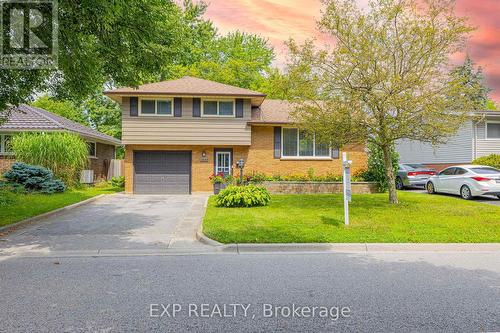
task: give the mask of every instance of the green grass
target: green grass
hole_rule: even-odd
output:
[[[343,221],[343,204],[341,195],[274,195],[269,206],[249,208],[219,208],[215,206],[215,197],[211,197],[204,220],[203,231],[208,237],[223,243],[295,243],[328,242],[336,243],[369,242],[395,243],[412,242],[416,243],[489,242],[500,242],[500,207],[460,199],[452,197],[436,195],[432,196],[415,193],[399,192],[400,205],[388,205],[386,194],[353,195],[353,201],[350,206],[350,225],[346,227]]]
[[[19,194],[0,192],[0,195],[7,195],[8,204],[0,205],[0,227],[4,226],[47,212],[75,203],[82,201],[101,194],[105,194],[116,193],[124,189],[109,187],[86,187],[79,189],[68,189],[65,193],[47,194]]]

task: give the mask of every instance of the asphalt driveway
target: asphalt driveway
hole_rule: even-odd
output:
[[[203,195],[135,196],[119,194],[105,197],[88,204],[48,218],[0,238],[0,254],[13,254],[30,253],[37,254],[82,252],[95,253],[126,253],[132,251],[136,253],[155,253],[174,248],[189,248],[204,247],[195,240],[196,231],[204,213],[204,208],[207,196]]]

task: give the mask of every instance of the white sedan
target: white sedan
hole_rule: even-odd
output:
[[[448,167],[429,179],[426,184],[426,189],[429,194],[440,193],[446,193],[460,195],[463,199],[470,200],[475,196],[486,195],[490,195],[497,196],[500,200],[500,170],[489,166],[473,165],[456,165],[458,166]]]

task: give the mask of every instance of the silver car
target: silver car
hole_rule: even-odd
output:
[[[428,194],[441,193],[446,193],[460,195],[463,199],[470,200],[475,196],[486,195],[490,195],[497,196],[500,200],[500,170],[489,166],[475,165],[458,165],[445,169],[435,176],[431,177],[427,183],[426,187]]]
[[[409,187],[416,186],[425,187],[427,182],[430,177],[436,174],[436,171],[421,164],[399,164],[398,174],[396,178],[396,188],[400,190],[404,189],[405,187]]]

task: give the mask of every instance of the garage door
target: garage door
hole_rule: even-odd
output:
[[[134,193],[141,194],[190,194],[191,186],[191,152],[181,151],[134,151]]]

